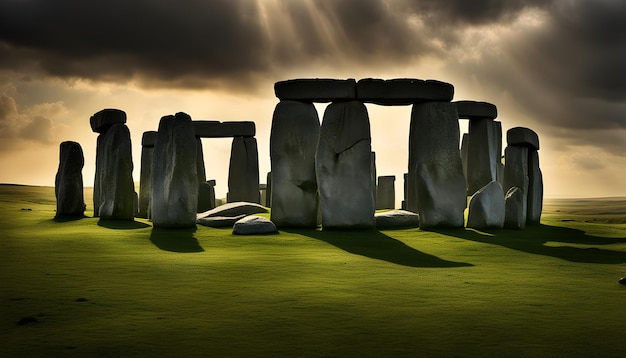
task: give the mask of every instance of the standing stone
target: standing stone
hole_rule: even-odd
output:
[[[386,209],[395,209],[395,176],[379,176],[378,179],[376,207],[377,210]]]
[[[321,126],[316,158],[317,178],[319,189],[323,229],[344,228],[374,228],[375,224],[374,213],[374,201],[371,180],[371,143],[369,119],[365,105],[358,101],[333,102],[326,108]]]
[[[526,219],[526,213],[525,208],[526,202],[522,190],[517,187],[512,187],[507,192],[505,199],[505,216],[504,227],[510,229],[521,229],[525,227]]]
[[[377,193],[377,182],[376,161],[376,154],[375,152],[371,152],[370,173],[371,182],[372,188],[372,192],[374,200],[375,207],[376,207]]]
[[[522,209],[524,223],[526,219],[529,179],[528,176],[528,148],[521,146],[508,146],[505,150],[504,186],[504,190],[508,193],[511,188],[516,187],[518,188],[522,197]]]
[[[535,150],[529,150],[528,165],[529,186],[528,190],[527,213],[527,224],[535,224],[540,222],[542,210],[543,192],[543,182],[542,173],[539,164],[538,152]]]
[[[204,159],[202,143],[200,136],[195,138],[196,142],[196,161],[197,167],[198,183],[202,183],[206,182],[206,173]]]
[[[151,190],[151,172],[154,144],[157,132],[155,131],[148,131],[143,133],[142,138],[141,166],[140,171],[140,187],[139,200],[138,217],[145,218],[149,218],[149,214]]]
[[[85,209],[83,186],[82,170],[84,165],[84,158],[82,148],[79,143],[71,141],[65,141],[60,144],[60,160],[58,169],[55,180],[56,210],[56,217],[83,217]]]
[[[96,160],[93,193],[94,217],[99,217],[99,210],[101,203],[102,176],[103,176],[105,171],[103,162],[104,158],[104,144],[105,134],[101,134],[97,136],[96,155]]]
[[[496,150],[495,156],[496,162],[496,179],[502,186],[503,184],[504,166],[502,162],[502,124],[498,121],[494,121],[493,123],[495,127],[494,136],[495,136]]]
[[[101,220],[134,220],[135,206],[134,201],[135,193],[132,175],[133,168],[130,132],[127,126],[123,124],[113,124],[104,135],[104,140],[102,143],[102,160],[100,190],[100,204],[98,212]]]
[[[477,191],[470,199],[467,227],[476,229],[503,228],[505,217],[505,196],[501,185],[496,181],[492,181],[484,187]]]
[[[408,175],[409,174],[405,173],[403,175],[403,199],[401,205],[401,209],[403,210],[407,210],[407,195],[408,189],[407,191],[408,183]]]
[[[212,180],[199,183],[198,191],[198,195],[197,212],[200,213],[216,208],[215,191],[214,187],[215,185],[215,180]]]
[[[152,189],[151,214],[154,227],[174,228],[195,227],[198,195],[198,179],[196,153],[196,141],[190,116],[184,113],[178,113],[174,116],[170,115],[161,118],[153,154],[151,191]]]
[[[497,149],[496,136],[496,127],[491,119],[475,119],[470,121],[469,126],[469,134],[468,157],[467,178],[468,194],[471,195],[489,183],[497,179],[497,162],[496,153]]]
[[[463,227],[464,221],[464,210],[466,206],[466,189],[459,147],[460,132],[456,107],[453,103],[439,102],[430,102],[419,104],[414,104],[412,109],[409,142],[409,187],[408,208],[411,212],[417,208],[420,219],[420,228],[425,229],[436,227]]]
[[[270,151],[272,182],[271,200],[272,204],[271,221],[279,227],[314,227],[318,225],[317,218],[319,203],[315,170],[315,156],[320,127],[318,114],[313,104],[309,103],[285,100],[278,103],[275,109],[273,116],[270,139]]]
[[[257,143],[256,138],[250,137],[234,137],[232,142],[228,181],[227,203],[240,201],[256,203],[260,203],[259,180],[259,171]]]
[[[267,207],[271,207],[272,186],[272,175],[271,171],[267,173],[266,178],[266,201],[264,205]]]
[[[466,182],[467,182],[468,174],[467,170],[468,168],[468,159],[469,137],[469,133],[464,133],[461,140],[461,154],[463,169],[464,177],[466,178]]]

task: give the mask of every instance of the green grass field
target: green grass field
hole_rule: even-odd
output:
[[[232,236],[230,230],[199,227],[194,231],[154,230],[148,221],[98,223],[93,217],[64,222],[54,222],[54,188],[0,185],[0,357],[245,356],[291,356],[356,357],[366,356],[589,357],[626,356],[626,287],[617,283],[626,273],[626,199],[584,200],[547,200],[542,224],[522,231],[440,230],[432,233],[415,229],[361,232],[324,232],[313,230],[290,230],[267,236]]]

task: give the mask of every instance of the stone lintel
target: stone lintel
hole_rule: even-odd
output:
[[[276,82],[274,88],[276,97],[282,100],[293,100],[305,102],[326,102],[354,100],[356,97],[356,81],[352,79],[305,78],[293,79]]]
[[[454,86],[448,83],[434,80],[425,80],[410,78],[399,78],[386,80],[380,79],[366,78],[358,81],[356,85],[356,98],[362,102],[383,105],[412,105],[413,103],[432,102],[448,102],[452,100],[454,93]]]
[[[90,124],[93,132],[99,133],[103,133],[114,124],[120,123],[122,124],[126,123],[127,119],[126,113],[124,111],[117,109],[103,109],[90,117]]]
[[[196,137],[207,138],[241,137],[254,137],[256,133],[255,123],[251,121],[230,121],[226,122],[197,120],[192,122]]]
[[[454,102],[457,106],[458,116],[459,114],[459,119],[467,119],[471,120],[476,119],[493,119],[497,118],[497,107],[491,103],[474,101],[463,100]]]
[[[154,147],[156,139],[157,132],[155,131],[147,131],[143,133],[142,137],[142,141],[141,143],[143,147]]]
[[[507,130],[507,144],[510,146],[525,146],[535,150],[539,150],[539,139],[537,133],[532,130],[528,128],[522,127],[517,127]]]

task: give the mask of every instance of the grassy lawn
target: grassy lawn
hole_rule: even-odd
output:
[[[199,227],[195,231],[154,230],[148,221],[98,223],[93,217],[64,222],[54,222],[54,188],[0,185],[0,357],[171,356],[390,356],[571,357],[626,356],[626,288],[616,281],[626,274],[626,200],[547,200],[542,224],[522,231],[443,230],[428,232],[414,229],[360,232],[324,232],[313,230],[290,230],[267,236],[233,236],[230,229]],[[88,190],[86,201],[92,207]]]

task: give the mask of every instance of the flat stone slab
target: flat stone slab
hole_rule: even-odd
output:
[[[233,216],[234,217],[221,216],[198,218],[196,222],[197,224],[209,227],[217,228],[224,227],[231,227],[238,221],[243,218],[247,216],[246,214],[241,214],[243,215]]]
[[[341,100],[354,100],[356,97],[356,81],[353,79],[346,79],[306,78],[275,82],[274,88],[276,97],[282,100],[294,100],[306,102],[329,102]]]
[[[380,229],[381,228],[411,227],[419,227],[419,215],[415,213],[404,210],[391,210],[384,212],[376,213],[375,215],[376,227]]]
[[[209,138],[240,137],[254,137],[256,133],[255,123],[252,121],[230,121],[226,122],[214,121],[207,121],[197,120],[192,122],[196,137]]]
[[[457,106],[458,116],[459,114],[459,119],[493,119],[497,118],[497,107],[491,103],[485,102],[471,101],[463,100],[454,102]]]
[[[379,104],[380,105],[410,105],[414,103],[429,102],[448,102],[452,100],[454,93],[454,86],[448,83],[434,80],[425,80],[409,78],[401,78],[385,80],[379,79],[366,78],[358,81],[356,85],[356,98],[362,102]]]
[[[215,208],[202,213],[197,213],[197,218],[216,217],[220,216],[225,217],[232,217],[244,214],[246,215],[250,215],[258,213],[267,213],[268,209],[259,204],[248,202],[233,202],[226,204],[222,205]]]
[[[156,140],[157,132],[155,131],[147,131],[143,133],[141,145],[144,147],[154,147]]]
[[[510,146],[524,146],[529,147],[535,150],[539,150],[539,141],[537,133],[532,130],[528,128],[522,127],[516,127],[508,130],[507,133],[507,144]]]
[[[114,124],[122,124],[126,123],[127,119],[126,113],[124,111],[117,109],[103,109],[90,117],[90,124],[93,132],[99,133],[103,133]]]
[[[272,234],[279,233],[274,223],[267,219],[262,217],[256,216],[247,216],[234,223],[233,227],[233,234],[240,235],[249,235],[268,234]]]

